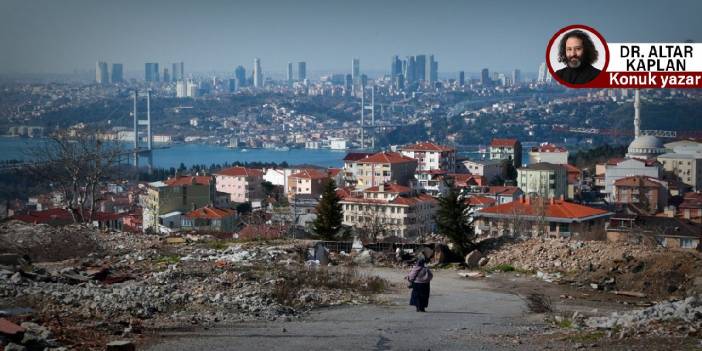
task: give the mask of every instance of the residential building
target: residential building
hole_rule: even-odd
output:
[[[548,143],[544,143],[536,147],[531,148],[529,155],[529,164],[544,162],[547,162],[553,164],[568,164],[568,153],[567,149]]]
[[[696,191],[702,189],[702,147],[699,152],[681,153],[666,153],[658,156],[657,159],[660,163],[664,171],[676,176],[684,183],[689,185]]]
[[[148,184],[143,213],[143,230],[148,231],[161,232],[162,226],[167,228],[174,229],[180,226],[180,214],[213,203],[215,195],[215,182],[212,176],[198,176],[179,176],[162,181],[154,182]]]
[[[485,208],[474,213],[476,233],[482,237],[498,237],[502,236],[527,237],[565,237],[579,239],[605,239],[605,224],[612,213],[607,211],[558,199],[548,199],[523,197],[520,200]]]
[[[502,176],[503,169],[502,160],[465,160],[460,162],[461,170],[474,175],[484,176],[488,183]]]
[[[456,163],[456,152],[455,148],[448,147],[429,142],[420,142],[415,144],[402,147],[400,151],[402,155],[418,160],[418,171],[422,171],[441,170],[449,172],[454,172]]]
[[[497,204],[503,204],[516,201],[524,196],[524,192],[517,186],[486,186],[472,185],[464,188],[463,193],[464,197],[479,196],[495,199]]]
[[[702,225],[702,193],[698,192],[690,192],[683,195],[683,199],[682,203],[678,206],[679,216],[683,218]]]
[[[612,216],[607,224],[606,235],[608,241],[623,241],[635,243],[654,243],[666,248],[687,249],[699,249],[702,237],[702,224],[693,222],[687,219],[666,217],[662,216],[653,216],[637,215],[625,213],[619,213]]]
[[[518,175],[517,179],[519,188],[523,190],[528,196],[535,196],[547,199],[565,197],[567,194],[567,175],[565,166],[542,162],[542,163],[531,164],[526,167],[518,168]]]
[[[358,171],[361,167],[361,164],[356,161],[358,161],[372,155],[372,153],[350,152],[343,158],[344,165],[343,169],[345,181],[343,185],[346,186],[355,187],[357,182],[356,178]]]
[[[379,152],[356,161],[357,174],[356,175],[356,186],[360,189],[364,189],[386,183],[396,183],[402,185],[409,186],[410,181],[414,178],[414,174],[417,168],[417,160],[403,155],[396,152]]]
[[[575,199],[576,195],[580,193],[582,187],[583,181],[583,174],[582,170],[572,165],[566,163],[561,165],[566,169],[567,181],[567,193],[566,197],[569,199]]]
[[[619,179],[614,182],[613,191],[613,202],[621,204],[630,204],[636,207],[644,213],[654,214],[662,210],[667,205],[668,197],[667,182],[663,181],[659,179],[645,176],[632,176]]]
[[[434,196],[439,196],[445,193],[447,189],[445,181],[445,177],[449,172],[442,170],[427,170],[425,171],[418,171],[414,174],[415,179],[411,181],[411,188],[419,193],[425,193]]]
[[[618,161],[608,162],[605,166],[604,189],[603,193],[607,196],[608,200],[613,201],[613,195],[612,197],[614,182],[622,178],[639,175],[659,179],[663,177],[662,168],[659,163],[654,159],[635,159],[622,159]]]
[[[500,139],[496,138],[491,141],[489,148],[489,154],[491,160],[503,160],[507,159],[512,161],[515,168],[518,168],[522,166],[522,147],[520,142],[516,139]]]
[[[181,230],[190,230],[204,232],[223,232],[227,233],[235,231],[237,222],[237,212],[231,209],[221,208],[207,205],[207,206],[190,211],[184,214],[181,219]]]
[[[216,190],[222,192],[230,194],[231,201],[237,203],[251,202],[257,200],[261,200],[264,196],[262,188],[263,176],[263,172],[257,169],[242,167],[229,167],[214,173],[216,184]]]
[[[289,199],[300,195],[306,195],[318,198],[322,194],[325,184],[330,178],[329,174],[323,170],[309,168],[307,169],[303,169],[296,173],[292,174],[288,177],[288,186],[287,190]]]
[[[379,239],[387,237],[414,238],[420,235],[432,233],[434,229],[433,217],[436,210],[437,199],[425,194],[416,194],[408,187],[392,183],[384,183],[377,186],[370,187],[353,195],[345,197],[340,201],[344,215],[343,224],[355,228],[361,235],[375,239]]]

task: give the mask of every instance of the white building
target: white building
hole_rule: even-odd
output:
[[[335,150],[346,150],[347,148],[347,140],[343,138],[329,138],[329,141],[330,149]]]
[[[502,172],[502,160],[466,160],[461,162],[462,170],[466,171],[471,174],[475,175],[479,175],[485,177],[487,182],[489,183],[497,177],[501,176]]]
[[[456,156],[456,149],[429,142],[421,142],[415,144],[402,147],[400,151],[405,156],[416,159],[418,163],[417,171],[422,171],[441,170],[449,172],[455,172]]]
[[[529,157],[529,164],[544,162],[555,164],[568,164],[568,153],[567,149],[551,144],[547,143],[543,143],[537,147],[530,148]]]
[[[179,98],[184,98],[188,96],[187,93],[187,83],[184,81],[178,81],[176,84],[176,97]]]

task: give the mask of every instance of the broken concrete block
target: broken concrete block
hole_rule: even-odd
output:
[[[474,250],[465,256],[465,263],[468,268],[478,268],[480,259],[483,257],[479,250]]]

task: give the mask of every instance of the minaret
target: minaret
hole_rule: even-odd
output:
[[[640,102],[639,91],[638,88],[635,92],[634,106],[635,110],[634,122],[635,132],[635,138],[638,138],[640,135]]]

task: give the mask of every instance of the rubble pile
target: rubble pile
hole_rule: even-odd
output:
[[[490,269],[502,265],[511,265],[516,269],[539,273],[553,281],[568,282],[598,290],[613,291],[630,291],[648,297],[657,298],[680,297],[702,292],[702,256],[697,252],[682,250],[671,250],[653,246],[614,242],[594,241],[572,241],[564,239],[531,239],[524,241],[507,244],[488,253],[489,260],[486,268]],[[551,273],[560,273],[556,278]]]
[[[33,261],[58,261],[78,257],[83,257],[87,254],[101,252],[102,250],[96,231],[79,225],[73,225],[61,227],[53,227],[45,224],[31,225],[18,221],[8,221],[0,225],[0,253],[13,253],[30,256]]]
[[[614,312],[610,316],[585,318],[583,322],[585,326],[596,329],[619,330],[622,336],[629,334],[664,335],[695,335],[702,329],[702,298],[698,295],[679,300],[673,300],[665,301],[644,309],[624,312]]]
[[[20,264],[0,266],[0,310],[5,306],[29,307],[34,311],[34,321],[52,327],[59,340],[66,342],[82,329],[96,330],[106,335],[128,336],[139,333],[142,328],[167,328],[194,325],[212,326],[247,320],[287,320],[298,317],[316,306],[368,302],[376,286],[371,278],[349,273],[349,267],[328,267],[305,265],[307,247],[294,241],[232,243],[208,240],[174,240],[150,235],[94,231],[94,235],[101,244],[99,250],[78,258],[55,262],[35,262],[29,266]],[[104,344],[81,345],[86,348],[104,348]],[[41,231],[45,227],[28,225]]]

